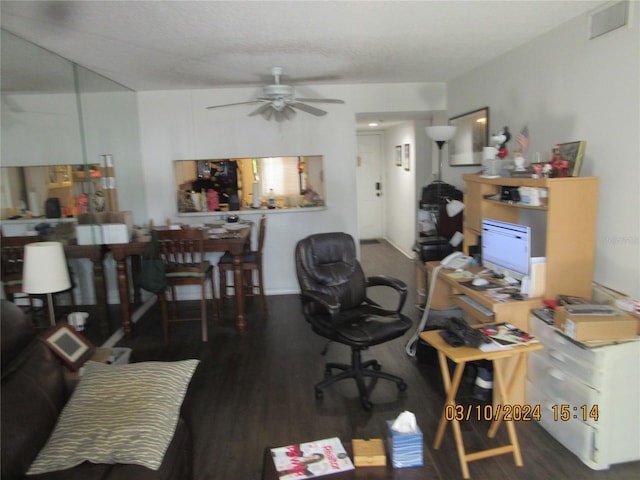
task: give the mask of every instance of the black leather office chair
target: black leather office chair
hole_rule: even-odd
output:
[[[372,406],[364,377],[372,377],[385,379],[395,382],[400,391],[406,390],[407,385],[401,378],[380,371],[381,367],[377,360],[362,361],[361,352],[369,347],[401,337],[411,326],[412,321],[400,313],[407,297],[407,287],[402,281],[384,276],[366,277],[356,257],[356,250],[353,238],[346,233],[323,233],[310,236],[298,242],[295,253],[297,274],[302,294],[304,316],[310,323],[314,332],[333,341],[350,346],[352,351],[351,365],[327,363],[325,369],[325,379],[315,386],[316,398],[323,398],[323,388],[337,381],[348,378],[355,379],[363,407],[368,411]],[[367,288],[371,286],[387,286],[397,290],[399,298],[396,308],[392,310],[386,309],[367,298]],[[333,375],[333,369],[341,371]]]

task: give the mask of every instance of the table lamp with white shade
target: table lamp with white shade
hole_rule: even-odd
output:
[[[67,290],[72,287],[63,246],[60,242],[37,242],[25,245],[24,254],[23,281],[23,292],[29,294],[46,294],[51,325],[56,326],[52,294]]]

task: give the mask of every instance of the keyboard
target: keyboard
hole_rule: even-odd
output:
[[[455,297],[463,301],[486,316],[494,316],[495,314],[493,311],[486,307],[467,295],[462,294]]]

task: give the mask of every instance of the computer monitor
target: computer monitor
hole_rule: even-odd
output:
[[[482,222],[481,255],[483,267],[490,269],[494,272],[520,280],[524,277],[529,275],[529,271],[531,252],[531,228],[527,226],[509,223],[485,218]]]

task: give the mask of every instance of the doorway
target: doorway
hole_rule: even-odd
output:
[[[356,180],[358,219],[358,232],[360,240],[368,240],[382,238],[384,234],[385,218],[385,211],[382,197],[383,193],[382,162],[383,134],[379,132],[368,134],[357,134],[357,144],[358,152]]]

